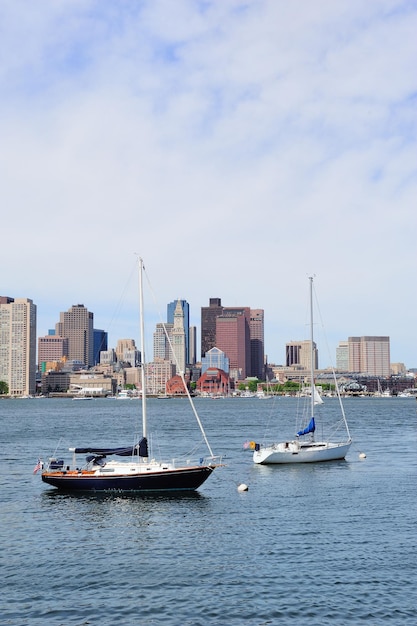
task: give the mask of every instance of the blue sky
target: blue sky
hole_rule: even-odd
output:
[[[416,174],[417,4],[410,1],[302,0],[142,1],[71,0],[34,2],[17,0],[3,2],[0,11],[0,184],[3,212],[0,254],[2,295],[32,298],[38,307],[38,336],[46,333],[72,304],[83,303],[95,314],[95,327],[108,329],[111,346],[121,337],[137,337],[137,290],[134,276],[135,252],[143,256],[158,304],[149,301],[150,333],[169,302],[178,297],[190,302],[191,322],[200,327],[200,308],[207,305],[210,297],[220,297],[224,305],[264,308],[266,349],[270,362],[283,363],[286,341],[306,338],[307,275],[313,274],[330,349],[329,359],[320,351],[320,367],[330,365],[337,342],[353,335],[390,335],[392,360],[417,368],[416,314],[415,303],[417,178]]]

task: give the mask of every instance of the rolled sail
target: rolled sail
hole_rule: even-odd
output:
[[[125,447],[109,448],[105,448],[92,446],[86,447],[78,447],[73,450],[75,453],[84,454],[91,454],[103,456],[117,455],[118,456],[148,456],[147,442],[146,438],[142,438],[138,443],[132,446]]]
[[[312,417],[307,427],[304,429],[297,432],[297,436],[300,436],[305,435],[309,433],[313,433],[315,430],[315,422],[314,417]]]

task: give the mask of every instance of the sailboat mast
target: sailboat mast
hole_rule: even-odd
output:
[[[142,397],[142,436],[147,439],[147,424],[146,401],[146,392],[145,369],[145,351],[144,328],[144,313],[143,290],[143,271],[144,267],[143,263],[143,259],[139,256],[139,286],[140,308],[140,335],[141,357],[141,375]]]
[[[311,380],[311,417],[314,417],[314,408],[315,404],[314,391],[314,347],[313,324],[313,277],[309,277],[310,285],[310,348],[310,366],[311,370],[310,374]]]

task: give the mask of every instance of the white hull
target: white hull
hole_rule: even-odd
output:
[[[259,450],[255,450],[253,456],[254,463],[259,464],[276,464],[307,463],[336,460],[340,460],[344,459],[351,445],[351,441],[341,443],[319,442],[301,443],[297,441],[292,441],[288,442],[278,443],[268,446],[260,446]]]

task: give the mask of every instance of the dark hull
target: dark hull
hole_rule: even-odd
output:
[[[156,492],[191,491],[198,489],[214,470],[216,466],[197,466],[167,470],[145,474],[139,474],[128,476],[117,475],[113,476],[92,476],[80,474],[59,472],[44,472],[41,477],[44,482],[66,492],[98,492],[107,491],[141,493]]]

